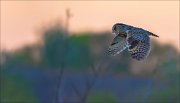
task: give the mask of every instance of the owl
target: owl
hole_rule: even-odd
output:
[[[128,25],[121,23],[117,23],[113,25],[112,29],[112,33],[116,34],[115,35],[115,37],[112,42],[110,46],[109,47],[108,52],[109,54],[114,56],[120,53],[126,49],[128,48],[128,50],[132,58],[137,60],[139,61],[144,59],[149,55],[150,51],[151,43],[150,45],[150,40],[149,36],[152,36],[159,37],[159,36],[152,33],[148,31],[141,28],[130,26],[132,25]]]

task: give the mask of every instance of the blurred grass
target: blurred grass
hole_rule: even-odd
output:
[[[39,103],[40,102],[37,97],[35,92],[33,92],[35,91],[31,89],[33,88],[29,86],[27,82],[25,82],[22,78],[18,77],[11,77],[5,76],[7,77],[3,76],[5,77],[1,78],[1,85],[0,83],[1,89],[1,98],[0,96],[1,103],[26,103],[28,102],[33,103],[31,102],[35,103]]]
[[[88,95],[87,103],[119,103],[118,100],[117,96],[112,94],[112,93],[101,91],[96,91],[91,93],[90,93],[89,97]]]
[[[152,41],[152,46],[151,53],[145,61],[139,62],[132,60],[127,50],[115,57],[111,57],[106,54],[107,50],[112,38],[112,36],[110,32],[95,33],[89,32],[78,33],[71,35],[66,34],[65,30],[56,25],[42,31],[42,35],[41,40],[44,44],[29,45],[15,51],[9,51],[11,52],[4,51],[1,53],[1,57],[4,61],[1,65],[1,102],[7,102],[5,103],[16,102],[41,102],[35,91],[22,76],[15,76],[13,72],[9,73],[9,71],[24,65],[32,66],[36,66],[42,69],[47,69],[54,75],[58,75],[57,70],[62,69],[66,70],[66,73],[71,72],[75,73],[80,72],[91,72],[96,69],[100,69],[100,73],[104,72],[104,71],[112,76],[119,75],[133,75],[131,74],[148,76],[147,74],[154,75],[155,80],[167,84],[167,87],[156,85],[159,83],[154,83],[151,89],[152,94],[147,98],[147,102],[151,102],[153,103],[156,99],[159,103],[170,102],[178,103],[179,91],[179,86],[178,82],[180,73],[180,69],[178,66],[180,56],[178,51],[172,46],[168,44],[160,44],[156,41]],[[92,92],[89,96],[87,101],[90,103],[106,102],[117,103],[119,99],[118,97],[110,93],[106,93],[106,91],[102,91],[98,92]],[[147,91],[146,90],[147,87],[142,87],[140,91],[138,91],[139,95],[135,98],[141,100],[143,96]],[[132,70],[139,72],[136,74]],[[160,89],[156,87],[163,87]],[[16,71],[17,74],[20,71]],[[166,88],[165,90],[161,90],[164,88]],[[22,69],[27,69],[26,67]]]
[[[179,88],[177,83],[177,85],[172,84],[168,89],[162,90],[155,88],[153,89],[151,97],[150,95],[147,101],[151,103],[157,102],[160,103],[167,103],[165,102],[174,103],[178,103],[179,101],[179,90],[178,92]]]
[[[179,85],[177,81],[172,82],[168,83],[165,84],[167,85],[158,84],[160,83],[163,81],[158,81],[159,83],[152,83],[152,86],[148,88],[146,87],[141,88],[140,92],[139,90],[138,92],[136,97],[135,97],[137,101],[137,102],[141,102],[143,101],[149,103],[178,103],[179,101],[179,94],[180,96],[179,89]],[[148,97],[145,101],[143,97],[144,97],[144,94],[148,93],[146,92],[151,92],[148,95]]]

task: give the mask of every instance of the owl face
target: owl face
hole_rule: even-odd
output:
[[[120,23],[115,23],[117,24],[113,25],[112,29],[112,33],[115,33],[115,35],[123,34],[127,33],[125,32],[131,28],[127,25]]]

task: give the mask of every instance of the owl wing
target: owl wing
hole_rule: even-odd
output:
[[[150,50],[150,41],[149,36],[145,33],[137,31],[138,32],[134,31],[136,32],[132,31],[134,32],[128,32],[127,34],[128,50],[131,55],[132,58],[138,60],[142,60],[146,58],[149,54]]]
[[[128,47],[128,44],[126,38],[120,37],[118,34],[113,40],[110,46],[109,45],[108,53],[109,55],[113,55],[114,56],[120,53]]]

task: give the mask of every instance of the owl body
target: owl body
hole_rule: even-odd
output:
[[[150,35],[158,37],[158,36],[148,31],[141,28],[139,28],[124,24],[120,23],[118,23],[114,25],[112,29],[112,32],[115,33],[116,37],[114,38],[112,43],[110,47],[109,48],[109,54],[114,55],[116,55],[120,53],[127,48],[128,48],[129,53],[130,53],[132,58],[138,60],[142,60],[146,58],[149,54],[150,50],[150,39],[149,37]],[[117,40],[117,38],[121,38],[121,40]]]

